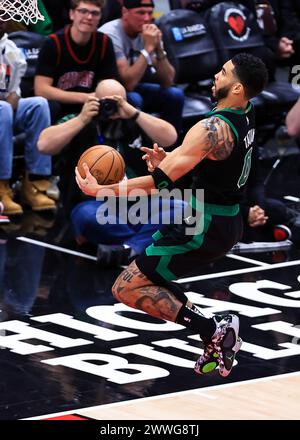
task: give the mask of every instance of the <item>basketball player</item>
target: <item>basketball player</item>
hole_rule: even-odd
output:
[[[241,345],[241,340],[238,335],[239,329],[239,318],[232,314],[207,318],[192,304],[178,288],[173,290],[170,281],[200,271],[201,265],[212,262],[225,255],[240,238],[242,233],[242,224],[239,203],[250,169],[251,155],[255,140],[255,126],[253,105],[248,101],[263,90],[267,80],[267,72],[264,63],[253,55],[240,53],[224,64],[220,72],[215,75],[212,92],[217,102],[215,109],[207,115],[207,118],[195,124],[187,133],[181,146],[167,154],[161,149],[145,149],[148,169],[153,170],[151,175],[136,178],[115,185],[99,186],[85,165],[86,176],[83,180],[76,169],[76,179],[83,192],[89,195],[106,195],[106,188],[113,189],[117,197],[121,189],[129,192],[134,188],[141,188],[150,193],[155,188],[172,188],[175,181],[193,169],[194,176],[192,188],[194,192],[190,202],[194,211],[201,215],[200,220],[196,225],[194,235],[188,235],[187,230],[189,218],[181,225],[173,225],[155,235],[155,243],[149,246],[118,278],[113,287],[113,295],[120,301],[132,307],[144,309],[140,297],[150,296],[157,307],[152,307],[150,314],[155,317],[170,320],[199,333],[204,343],[204,352],[196,362],[195,371],[201,375],[214,370],[219,364],[219,374],[225,378],[231,371],[235,356]],[[204,188],[204,204],[198,197],[200,188]],[[163,302],[168,303],[168,307],[162,307]],[[200,228],[201,220],[204,226]]]

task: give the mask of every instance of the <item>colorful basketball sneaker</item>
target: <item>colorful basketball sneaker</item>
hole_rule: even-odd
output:
[[[212,337],[212,341],[215,350],[218,354],[219,364],[219,373],[222,377],[226,377],[230,374],[235,358],[236,353],[238,352],[241,346],[242,342],[238,335],[239,329],[239,320],[238,316],[231,314],[223,316],[215,317],[217,327],[215,332]]]
[[[241,349],[242,341],[238,336],[239,326],[239,318],[235,315],[226,315],[224,316],[220,315],[213,318],[216,324],[216,330],[210,341],[205,342],[203,353],[197,361],[194,368],[196,373],[201,374],[206,374],[212,372],[219,366],[219,373],[223,378],[229,375],[233,366],[236,354]]]

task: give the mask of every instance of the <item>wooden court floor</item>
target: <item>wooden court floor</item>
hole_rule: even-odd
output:
[[[142,398],[129,402],[122,402],[76,410],[78,416],[100,421],[109,420],[204,420],[299,420],[300,384],[300,373],[297,372],[261,379],[209,387],[205,389],[201,389],[148,398]],[[49,418],[64,417],[71,413],[50,414]]]

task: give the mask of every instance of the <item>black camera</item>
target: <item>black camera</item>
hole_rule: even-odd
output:
[[[112,99],[100,99],[99,118],[102,120],[106,120],[111,116],[116,113],[117,113],[118,109],[118,102]]]

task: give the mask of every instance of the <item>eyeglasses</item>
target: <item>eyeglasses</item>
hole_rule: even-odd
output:
[[[75,9],[80,15],[85,16],[90,15],[94,18],[96,18],[100,17],[101,13],[101,11],[94,10],[90,10],[85,8],[78,8],[76,9]]]

